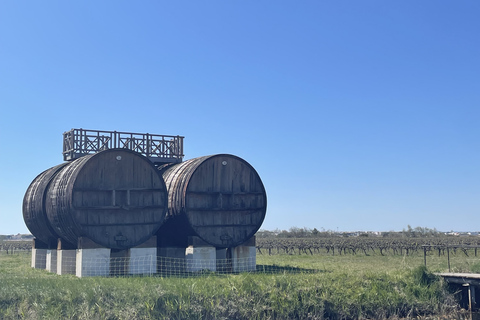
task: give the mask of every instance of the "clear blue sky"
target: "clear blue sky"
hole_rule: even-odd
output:
[[[264,0],[204,1],[21,1],[5,0],[0,6],[0,234],[27,233],[21,210],[24,192],[38,173],[62,162],[62,133],[73,128],[142,132],[185,136],[185,159],[217,153],[230,153],[242,157],[257,170],[265,185],[268,197],[268,211],[262,229],[287,229],[293,226],[344,231],[357,230],[388,231],[420,226],[442,230],[480,230],[480,1],[409,0],[395,1],[268,1]]]

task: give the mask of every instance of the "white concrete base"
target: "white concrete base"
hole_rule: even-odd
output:
[[[57,250],[55,249],[47,249],[46,256],[46,270],[50,272],[55,273],[57,272]]]
[[[57,273],[58,275],[67,274],[76,274],[76,250],[58,250],[57,253]]]
[[[256,271],[256,246],[238,246],[233,248],[232,249],[232,268],[233,272],[245,272]]]
[[[32,248],[32,257],[31,266],[32,268],[41,269],[46,269],[46,261],[47,249],[42,249]]]
[[[198,247],[190,246],[185,249],[186,267],[186,272],[196,272],[206,270],[212,271],[216,271],[216,247]]]
[[[76,249],[76,277],[101,276],[109,276],[110,272],[110,249],[104,248],[97,248],[93,249]]]
[[[129,274],[138,274],[151,275],[156,273],[157,255],[157,248],[156,247],[152,248],[130,248],[129,265]]]

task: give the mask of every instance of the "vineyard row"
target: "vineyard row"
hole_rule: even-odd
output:
[[[389,254],[396,255],[409,255],[426,250],[430,254],[435,253],[439,255],[446,255],[446,249],[450,248],[452,253],[459,251],[468,256],[471,255],[477,256],[477,251],[480,251],[480,237],[443,237],[421,238],[401,238],[397,239],[385,238],[367,238],[359,237],[351,238],[331,237],[329,238],[257,238],[256,243],[257,253],[270,255],[279,254],[306,254],[310,255],[319,254],[343,255],[352,254],[362,254],[366,255],[375,254],[385,255]],[[9,254],[19,251],[31,251],[31,241],[0,241],[0,252]]]
[[[450,248],[454,254],[458,251],[463,252],[466,256],[472,255],[477,256],[477,251],[480,251],[480,238],[476,237],[467,237],[463,238],[457,237],[410,238],[391,239],[387,238],[365,238],[361,237],[349,238],[332,237],[330,238],[291,238],[287,239],[283,238],[278,239],[272,238],[257,238],[257,252],[261,254],[266,254],[270,255],[275,254],[307,254],[311,255],[324,253],[335,255],[358,254],[358,253],[367,255],[374,254],[387,255],[385,254],[402,255],[408,255],[420,252],[435,253],[439,255],[445,255],[447,248]]]

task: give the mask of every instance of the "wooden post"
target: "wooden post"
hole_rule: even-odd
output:
[[[464,287],[467,287],[468,292],[468,296],[469,310],[471,312],[475,311],[476,307],[475,289],[474,285],[466,283],[467,284],[463,284]]]
[[[427,266],[426,257],[426,248],[424,245],[423,250],[424,248],[424,266],[426,267]]]
[[[448,268],[449,272],[451,272],[450,263],[450,261],[449,248],[447,245],[447,254]]]
[[[469,305],[470,311],[474,311],[476,308],[475,288],[475,286],[471,285],[470,284],[468,288],[469,290]]]

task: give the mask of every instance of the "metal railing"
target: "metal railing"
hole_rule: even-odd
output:
[[[137,152],[147,157],[153,162],[160,162],[164,163],[181,162],[183,158],[183,141],[184,137],[180,136],[161,135],[145,133],[136,133],[112,131],[89,130],[83,129],[73,129],[63,133],[63,156],[65,161],[74,160],[86,155],[109,149],[118,148],[123,148]]]
[[[468,256],[467,249],[475,249],[475,256],[477,256],[477,252],[480,248],[480,246],[476,245],[422,245],[423,250],[424,262],[425,268],[427,265],[427,252],[429,252],[435,250],[439,250],[439,256],[441,251],[444,253],[445,250],[447,254],[447,259],[448,269],[450,273],[451,271],[450,254],[450,250],[458,251],[456,250],[459,249],[467,256]]]

